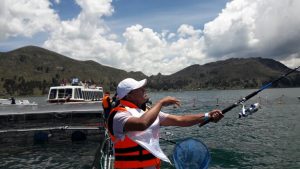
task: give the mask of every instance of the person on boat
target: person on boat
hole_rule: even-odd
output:
[[[220,110],[214,110],[208,113],[201,113],[186,115],[174,115],[161,112],[161,108],[164,106],[175,105],[180,106],[180,101],[174,97],[168,96],[161,99],[148,110],[147,111],[141,110],[145,103],[149,98],[146,93],[145,86],[147,82],[146,79],[139,81],[131,78],[127,78],[120,82],[117,87],[118,98],[120,99],[120,103],[118,107],[114,108],[110,113],[108,120],[108,129],[112,141],[114,145],[114,157],[115,155],[114,167],[119,169],[124,168],[138,168],[155,169],[160,168],[160,160],[170,162],[166,155],[164,154],[159,145],[159,130],[160,126],[177,126],[186,127],[206,122],[208,119],[214,122],[218,122],[223,116]]]
[[[110,94],[109,92],[105,92],[105,94],[102,101],[102,105],[104,114],[104,118],[107,119],[111,110],[111,103]]]
[[[16,104],[15,99],[14,97],[11,97],[11,104]]]

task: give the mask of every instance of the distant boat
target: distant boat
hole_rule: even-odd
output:
[[[298,96],[299,101],[300,100],[300,96]]]
[[[48,96],[48,102],[51,103],[70,103],[95,102],[101,102],[103,98],[103,89],[102,87],[92,86],[86,87],[88,86],[72,85],[67,85],[65,86],[58,86],[50,87],[49,93]]]
[[[6,99],[0,99],[0,105],[4,105],[19,106],[33,106],[38,105],[38,104],[34,102],[30,102],[29,100],[22,100]]]

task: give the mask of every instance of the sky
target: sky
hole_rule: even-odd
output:
[[[273,0],[0,0],[0,52],[7,52],[24,46],[33,45],[51,50],[77,60],[92,60],[104,65],[128,71],[140,71],[148,75],[155,75],[159,73],[166,75],[172,74],[190,65],[207,63],[230,58],[241,58],[256,57],[271,58],[280,62],[291,68],[295,68],[300,65],[300,0],[287,0],[283,1]]]

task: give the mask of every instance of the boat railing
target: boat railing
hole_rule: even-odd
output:
[[[112,169],[114,168],[113,163],[114,163],[113,146],[107,130],[105,130],[105,139],[103,143],[102,142],[101,151],[101,161],[100,159],[101,163],[101,169]]]
[[[108,130],[106,129],[105,128],[104,137],[104,138],[101,144],[98,146],[94,161],[93,165],[93,169],[113,169],[114,167],[114,159],[113,148],[113,144],[109,136]]]

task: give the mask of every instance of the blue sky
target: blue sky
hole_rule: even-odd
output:
[[[93,60],[101,64],[129,71],[141,71],[148,75],[160,73],[165,74],[171,74],[193,64],[203,64],[214,61],[237,57],[241,58],[254,57],[272,58],[292,68],[300,65],[300,35],[299,31],[300,23],[300,2],[295,0],[284,1],[268,0],[189,0],[185,1],[181,0],[26,0],[22,1],[16,0],[1,0],[0,5],[0,52],[5,52],[29,45],[39,46],[78,60]]]
[[[114,6],[116,12],[111,16],[106,19],[109,25],[113,30],[117,32],[121,32],[127,27],[131,25],[138,24],[151,28],[157,31],[160,31],[164,29],[172,30],[176,30],[180,25],[184,24],[188,24],[192,25],[197,28],[203,29],[204,24],[211,20],[215,18],[218,14],[225,6],[227,1],[225,0],[190,0],[186,1],[178,0],[116,0],[118,1],[113,1],[112,5]]]
[[[115,11],[113,15],[104,17],[105,22],[110,28],[114,32],[120,34],[125,30],[125,28],[135,24],[140,24],[145,27],[149,27],[157,31],[161,31],[165,29],[175,31],[180,25],[185,24],[190,24],[199,29],[203,29],[204,24],[214,19],[218,14],[225,6],[228,0],[190,0],[186,1],[178,0],[115,0],[117,1],[112,1],[112,5]],[[55,3],[55,0],[52,0],[53,8],[59,15],[62,20],[71,19],[75,17],[79,14],[81,9],[79,5],[78,6],[74,0],[61,0],[59,4]]]
[[[74,0],[61,0],[60,3],[56,3],[55,0],[51,0],[52,5],[53,9],[57,12],[62,20],[64,20],[71,19],[75,17],[79,14],[81,9],[79,5],[78,6]]]

